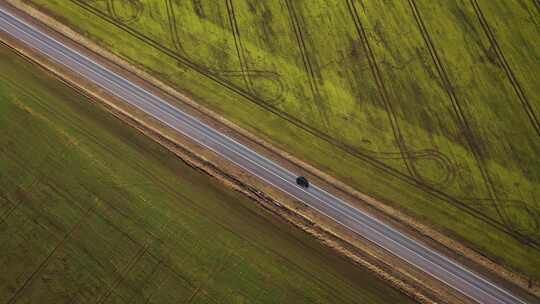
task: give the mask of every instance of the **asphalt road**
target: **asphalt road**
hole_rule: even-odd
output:
[[[58,64],[63,66],[128,103],[147,113],[173,129],[181,133],[256,176],[346,227],[363,238],[367,239],[479,303],[494,304],[526,303],[524,301],[455,262],[401,233],[394,228],[353,207],[346,202],[312,184],[307,190],[297,186],[295,182],[297,175],[234,140],[175,107],[164,100],[103,66],[45,33],[38,28],[17,17],[0,7],[0,30],[15,38]]]

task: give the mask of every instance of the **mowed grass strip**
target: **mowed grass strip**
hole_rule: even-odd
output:
[[[221,184],[187,166],[171,153],[97,107],[88,100],[1,46],[0,51],[0,149],[0,267],[0,303],[13,303],[227,303],[411,303],[409,299],[358,267],[352,265],[291,226],[262,214],[256,205],[239,194],[225,189]]]
[[[437,227],[500,263],[538,279],[540,275],[540,234],[539,213],[540,165],[536,157],[540,151],[535,119],[538,115],[538,82],[533,78],[538,68],[538,10],[533,1],[494,3],[487,1],[401,1],[383,2],[354,0],[332,1],[276,0],[255,3],[243,0],[205,1],[148,0],[140,1],[26,0],[61,19],[70,26],[131,62],[147,70],[232,121],[354,187]]]

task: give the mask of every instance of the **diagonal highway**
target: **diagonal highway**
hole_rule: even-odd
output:
[[[57,40],[35,26],[0,7],[0,30],[57,64],[66,68],[105,90],[127,103],[145,112],[164,124],[188,137],[217,154],[339,223],[360,236],[376,244],[394,255],[475,301],[484,304],[524,304],[525,302],[479,275],[407,236],[397,230],[314,185],[306,189],[297,186],[295,180],[297,176],[293,173],[222,133],[205,124],[196,118],[178,109],[164,100],[91,59],[78,51]]]

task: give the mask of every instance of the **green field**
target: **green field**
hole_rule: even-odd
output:
[[[108,49],[155,75],[230,120],[354,187],[441,229],[495,260],[532,277],[540,279],[540,99],[540,46],[533,41],[539,41],[540,7],[536,0],[493,1],[489,0],[405,0],[383,1],[351,0],[278,0],[266,1],[232,0],[215,1],[145,0],[23,0],[51,14]]]
[[[328,303],[413,303],[409,299],[362,269],[337,255],[306,235],[279,220],[263,215],[255,203],[186,165],[171,153],[99,108],[58,81],[0,45],[0,216],[0,303]]]

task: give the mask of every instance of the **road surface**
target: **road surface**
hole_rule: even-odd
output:
[[[374,218],[344,201],[328,193],[316,185],[311,185],[307,190],[297,186],[295,182],[297,175],[234,140],[175,107],[164,100],[112,71],[49,35],[44,31],[0,7],[0,30],[17,39],[54,62],[65,67],[131,105],[147,113],[164,124],[188,137],[261,179],[341,224],[353,232],[372,242],[477,302],[485,304],[497,304],[524,303],[524,301],[446,257],[405,235],[394,228]]]

